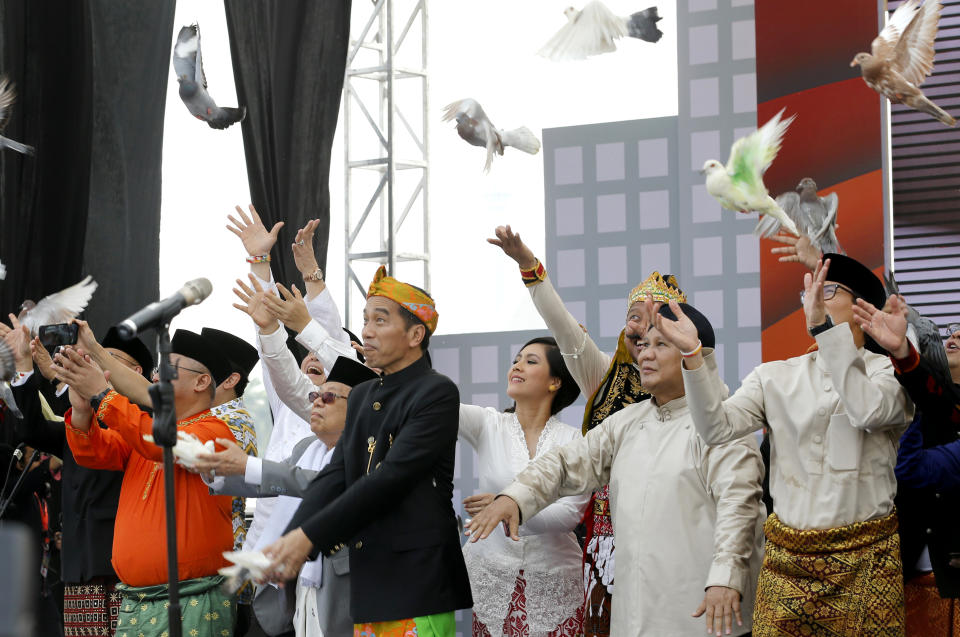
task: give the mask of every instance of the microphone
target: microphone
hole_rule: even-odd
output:
[[[151,303],[129,317],[117,325],[118,336],[126,340],[132,339],[140,332],[173,318],[185,307],[198,304],[207,298],[212,293],[212,284],[207,278],[199,278],[188,282],[177,292],[163,300]]]

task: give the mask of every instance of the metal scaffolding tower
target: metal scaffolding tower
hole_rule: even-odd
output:
[[[422,264],[422,286],[429,290],[428,191],[428,147],[427,0],[378,0],[373,3],[353,2],[354,13],[369,5],[371,13],[358,37],[349,46],[343,96],[343,122],[345,193],[345,324],[350,327],[355,313],[361,311],[373,265],[361,264],[386,264],[390,275],[397,276],[397,263]],[[418,284],[416,274],[404,269],[405,279]],[[405,114],[414,116],[415,128]],[[396,37],[398,24],[403,26]]]

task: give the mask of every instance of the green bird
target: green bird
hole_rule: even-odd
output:
[[[772,163],[780,148],[784,134],[795,116],[782,121],[783,109],[755,132],[734,142],[726,167],[717,160],[706,160],[700,173],[706,174],[706,189],[725,209],[747,213],[753,211],[776,218],[789,233],[799,236],[798,228],[769,194],[763,182],[762,176]],[[753,233],[760,234],[759,224]]]

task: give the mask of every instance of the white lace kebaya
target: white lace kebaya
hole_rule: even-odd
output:
[[[465,544],[463,551],[470,578],[476,618],[487,627],[493,637],[500,634],[521,569],[525,580],[526,614],[530,636],[546,635],[577,614],[583,605],[584,593],[581,567],[582,553],[572,531],[581,519],[589,499],[588,495],[560,498],[520,526],[520,542],[511,540],[498,530],[483,541]],[[531,462],[523,432],[515,414],[500,412],[494,409],[461,404],[459,440],[468,442],[478,452],[479,493],[499,493]],[[535,458],[582,436],[580,430],[551,417],[547,422],[538,440]]]

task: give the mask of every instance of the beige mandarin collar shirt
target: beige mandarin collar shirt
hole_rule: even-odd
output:
[[[653,637],[701,636],[705,629],[704,619],[690,617],[703,599],[706,586],[726,586],[741,592],[744,627],[735,627],[734,635],[749,632],[756,579],[762,559],[762,525],[766,515],[761,500],[762,461],[753,435],[714,448],[705,444],[694,428],[683,396],[659,407],[651,400],[627,406],[604,421],[588,433],[542,455],[528,465],[502,493],[517,501],[524,520],[528,520],[560,497],[587,493],[609,482],[611,511],[617,544],[610,634],[617,636],[638,635]]]
[[[682,370],[692,419],[700,435],[710,444],[720,444],[767,426],[770,432],[771,448],[770,486],[775,511],[783,523],[796,529],[819,529],[834,528],[882,517],[892,512],[896,488],[894,468],[899,437],[913,417],[913,405],[895,377],[889,358],[856,347],[849,326],[844,322],[816,336],[818,350],[799,357],[760,364],[744,380],[737,392],[726,400],[717,388],[718,370],[712,352],[704,357],[705,363],[697,370]]]

